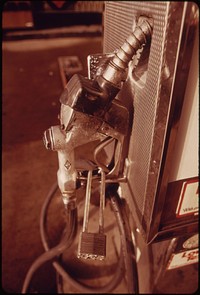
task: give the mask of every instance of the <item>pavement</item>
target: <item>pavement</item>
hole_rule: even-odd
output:
[[[3,41],[2,84],[3,91],[2,102],[2,288],[9,293],[20,293],[26,273],[34,260],[44,252],[40,238],[39,225],[39,218],[42,204],[51,186],[55,183],[58,166],[57,153],[46,150],[43,143],[43,132],[51,126],[59,124],[58,117],[60,110],[59,98],[63,90],[63,86],[57,57],[73,55],[78,56],[83,66],[83,75],[87,75],[87,54],[102,52],[102,37],[91,37],[77,37],[46,39],[37,39],[17,41]],[[37,273],[32,285],[36,286],[36,290],[54,293],[56,288],[55,273],[52,267],[48,264]],[[54,213],[54,221],[51,229],[53,240],[59,233],[58,227],[62,221],[62,203],[59,193]]]

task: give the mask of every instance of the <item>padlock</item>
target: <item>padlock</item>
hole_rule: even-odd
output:
[[[101,168],[101,177],[100,198],[99,221],[99,231],[98,233],[94,233],[88,232],[89,214],[90,201],[91,191],[92,177],[92,173],[91,169],[88,173],[86,192],[86,196],[84,212],[83,225],[83,229],[81,233],[80,234],[77,257],[80,258],[98,260],[102,260],[105,258],[106,254],[106,236],[104,233],[104,218],[103,213],[105,206],[105,173]]]

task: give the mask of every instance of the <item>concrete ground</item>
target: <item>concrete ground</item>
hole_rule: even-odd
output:
[[[57,154],[46,150],[43,144],[43,133],[48,127],[59,124],[58,115],[60,108],[59,98],[63,88],[58,62],[58,56],[77,55],[83,64],[83,68],[87,70],[87,63],[86,59],[88,54],[102,52],[102,41],[100,37],[79,38],[47,39],[3,42],[3,58],[2,77],[3,83],[2,124],[2,220],[2,285],[4,290],[10,293],[16,293],[20,292],[27,271],[34,259],[44,252],[40,239],[39,226],[39,218],[41,207],[45,197],[52,185],[56,181],[57,163]],[[36,278],[35,284],[41,291],[52,292],[55,288],[54,272],[51,267],[46,266],[41,270],[43,280]],[[57,231],[57,226],[62,220],[62,205],[58,194],[58,209],[54,211],[55,219],[51,231]]]

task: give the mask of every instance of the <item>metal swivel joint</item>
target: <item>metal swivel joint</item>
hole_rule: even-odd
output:
[[[114,88],[120,88],[120,84],[124,76],[125,71],[133,57],[136,53],[138,49],[142,48],[150,39],[152,34],[152,27],[153,23],[151,18],[144,17],[140,17],[137,25],[135,29],[128,37],[123,44],[115,54],[104,71],[103,74],[97,77],[96,80],[101,89],[113,88],[114,96],[117,90],[114,91]],[[110,91],[108,98],[110,102],[113,98]]]
[[[135,29],[128,37],[123,44],[110,61],[105,69],[101,74],[96,76],[94,80],[91,80],[80,75],[75,74],[70,80],[67,85],[67,91],[64,92],[60,99],[61,103],[71,106],[74,110],[98,117],[103,118],[106,112],[109,108],[111,103],[119,92],[121,88],[121,83],[124,79],[124,75],[125,71],[133,57],[136,53],[138,49],[142,48],[149,40],[151,38],[152,30],[152,19],[145,17],[140,17],[137,25]]]

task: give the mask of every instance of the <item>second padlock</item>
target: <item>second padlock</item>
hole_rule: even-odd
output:
[[[104,233],[104,223],[103,225],[104,218],[103,213],[105,206],[105,173],[101,168],[101,177],[100,198],[99,221],[99,229],[97,233],[94,233],[88,232],[89,215],[90,201],[91,194],[92,176],[92,170],[88,171],[87,183],[86,192],[86,196],[84,212],[83,225],[83,229],[81,233],[80,233],[77,258],[79,258],[99,260],[103,260],[106,256],[106,236]]]

